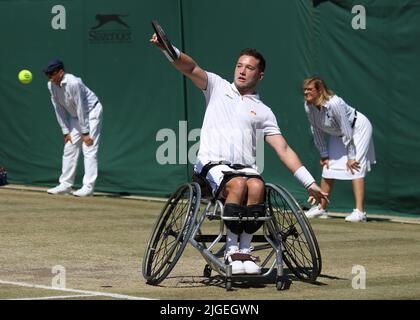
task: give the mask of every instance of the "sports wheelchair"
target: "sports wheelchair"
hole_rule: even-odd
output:
[[[239,279],[275,276],[275,282],[277,290],[282,290],[287,288],[291,281],[284,275],[283,262],[298,279],[307,282],[314,283],[321,272],[322,264],[320,250],[314,233],[303,211],[293,196],[283,187],[269,183],[265,183],[265,215],[257,217],[225,217],[224,212],[224,200],[218,197],[226,183],[233,177],[251,175],[235,172],[226,173],[223,180],[217,191],[213,195],[209,183],[200,174],[194,174],[192,182],[181,185],[169,198],[162,210],[154,226],[144,253],[142,272],[147,284],[158,285],[170,274],[183,252],[188,242],[200,252],[206,262],[203,273],[204,277],[210,278],[212,269],[224,277],[226,290],[232,290],[232,281]],[[231,265],[224,263],[224,255],[226,238],[225,225],[225,220],[256,220],[264,222],[260,231],[255,233],[252,241],[255,245],[253,252],[261,251],[263,255],[260,265],[262,272],[258,275],[232,275]],[[207,234],[203,232],[208,222],[214,220],[220,221],[213,230],[219,230],[216,234]]]

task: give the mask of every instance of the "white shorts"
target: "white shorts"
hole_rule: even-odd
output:
[[[372,126],[367,117],[358,111],[357,114],[357,119],[355,123],[353,138],[356,149],[356,159],[360,165],[360,169],[352,174],[350,170],[348,170],[346,164],[348,159],[347,155],[347,151],[341,137],[334,136],[330,136],[328,148],[329,156],[329,168],[323,166],[322,177],[327,179],[352,180],[360,178],[364,178],[367,173],[371,170],[371,165],[376,163],[374,147],[372,136],[373,131]]]
[[[246,173],[252,175],[256,175],[260,176],[257,170],[253,168],[247,168],[236,170],[226,165],[219,165],[212,167],[209,171],[206,176],[207,181],[209,182],[212,189],[213,195],[219,187],[224,177],[223,171],[235,172]],[[201,172],[205,164],[204,165],[201,161],[197,161],[194,168],[194,172],[198,174]],[[242,177],[247,180],[252,177]]]

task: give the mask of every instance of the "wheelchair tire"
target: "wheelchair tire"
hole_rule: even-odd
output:
[[[266,199],[267,207],[273,218],[274,228],[280,235],[282,243],[283,260],[289,269],[295,276],[301,280],[309,282],[315,282],[321,271],[322,265],[320,250],[314,233],[308,220],[294,197],[283,187],[272,184],[266,184]]]
[[[155,224],[144,254],[142,270],[144,278],[146,279],[147,284],[157,285],[167,277],[178,261],[191,235],[196,217],[199,208],[201,195],[200,187],[195,183],[187,183],[180,186],[169,198],[161,212]]]

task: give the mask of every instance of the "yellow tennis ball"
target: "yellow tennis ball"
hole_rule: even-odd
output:
[[[18,77],[19,81],[23,84],[29,84],[32,80],[32,73],[28,70],[24,69],[19,72]]]

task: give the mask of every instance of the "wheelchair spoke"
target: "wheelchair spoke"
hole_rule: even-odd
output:
[[[185,184],[180,187],[168,200],[157,221],[146,249],[143,264],[143,274],[149,284],[158,284],[167,276],[172,269],[179,258],[185,246],[192,228],[192,222],[195,218],[198,208],[196,202],[199,201],[200,193],[193,184]]]
[[[286,264],[293,273],[300,279],[305,280],[314,281],[319,274],[321,263],[319,250],[312,231],[307,221],[302,215],[302,211],[294,198],[286,191],[277,186],[269,185],[267,188],[266,200],[277,231],[281,239],[283,247],[283,258]]]

